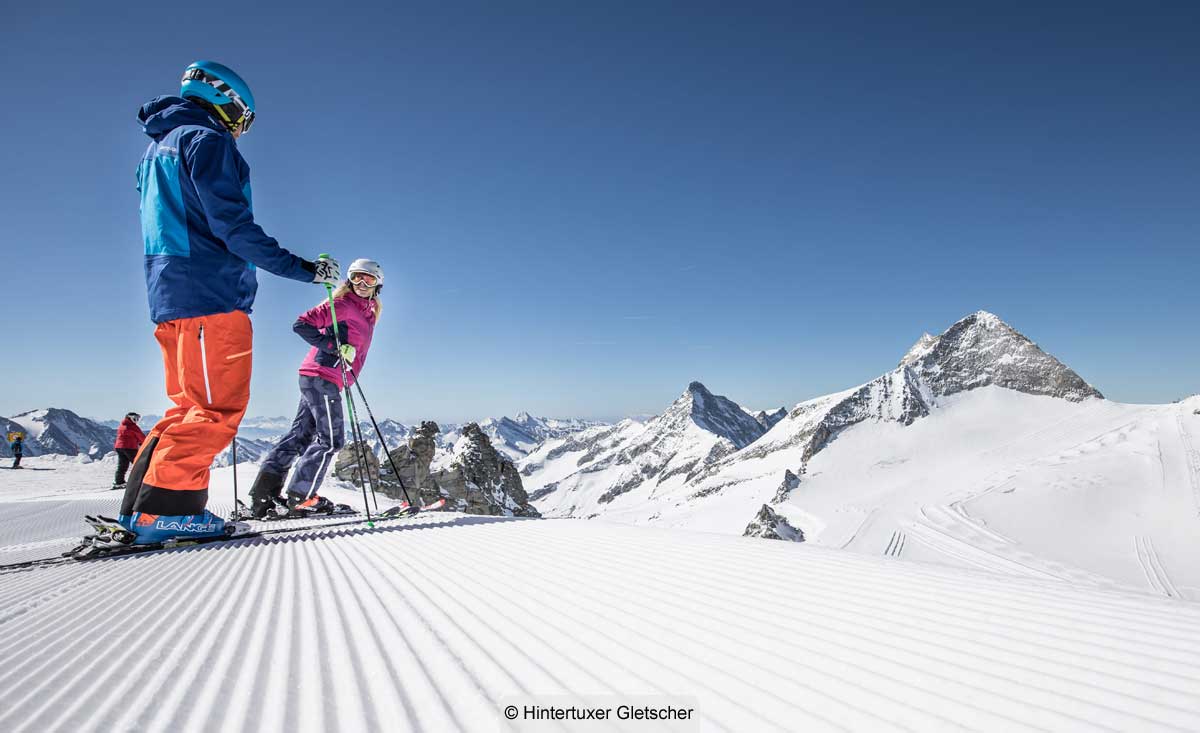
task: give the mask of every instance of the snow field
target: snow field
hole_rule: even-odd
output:
[[[1200,729],[1200,605],[1132,593],[872,557],[823,548],[718,535],[566,520],[517,520],[442,514],[367,528],[315,529],[294,535],[0,574],[0,683],[7,692],[0,730],[497,730],[502,701],[553,695],[691,695],[703,730],[1177,730]],[[23,539],[2,524],[4,543]]]

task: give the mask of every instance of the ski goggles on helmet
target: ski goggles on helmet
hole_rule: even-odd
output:
[[[240,134],[246,134],[250,129],[255,118],[255,114],[238,94],[224,81],[200,68],[189,68],[184,75],[182,81],[198,80],[211,86],[231,101],[227,103],[213,106],[222,117],[222,121],[230,131],[240,130]]]
[[[350,281],[355,284],[359,284],[371,287],[374,287],[378,282],[378,278],[371,274],[363,272],[355,272],[350,274]]]

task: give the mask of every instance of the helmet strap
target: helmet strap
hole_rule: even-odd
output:
[[[228,105],[216,106],[205,100],[195,96],[187,98],[202,108],[228,131],[232,134],[237,131],[241,123],[240,119],[236,121],[231,120],[229,115],[224,108],[233,105]]]

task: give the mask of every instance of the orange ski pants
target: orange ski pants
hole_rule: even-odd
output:
[[[206,503],[212,460],[232,442],[248,405],[252,367],[252,325],[246,312],[234,312],[161,322],[154,334],[162,349],[168,396],[175,404],[151,430],[135,462],[142,462],[144,451],[152,451],[140,480],[139,510],[162,514],[191,514],[198,505],[201,511]],[[181,511],[171,511],[171,505],[178,505]]]

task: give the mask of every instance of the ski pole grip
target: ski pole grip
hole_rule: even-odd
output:
[[[340,348],[340,336],[338,332],[338,326],[333,295],[333,286],[329,283],[325,283],[326,290],[331,312],[332,325],[336,342]],[[322,253],[318,255],[318,259],[330,259],[329,253]]]
[[[330,297],[331,309],[332,307],[332,294],[333,288],[330,283],[324,283],[325,287]],[[327,259],[331,259],[331,255],[327,253],[320,253],[317,258],[318,260]]]

